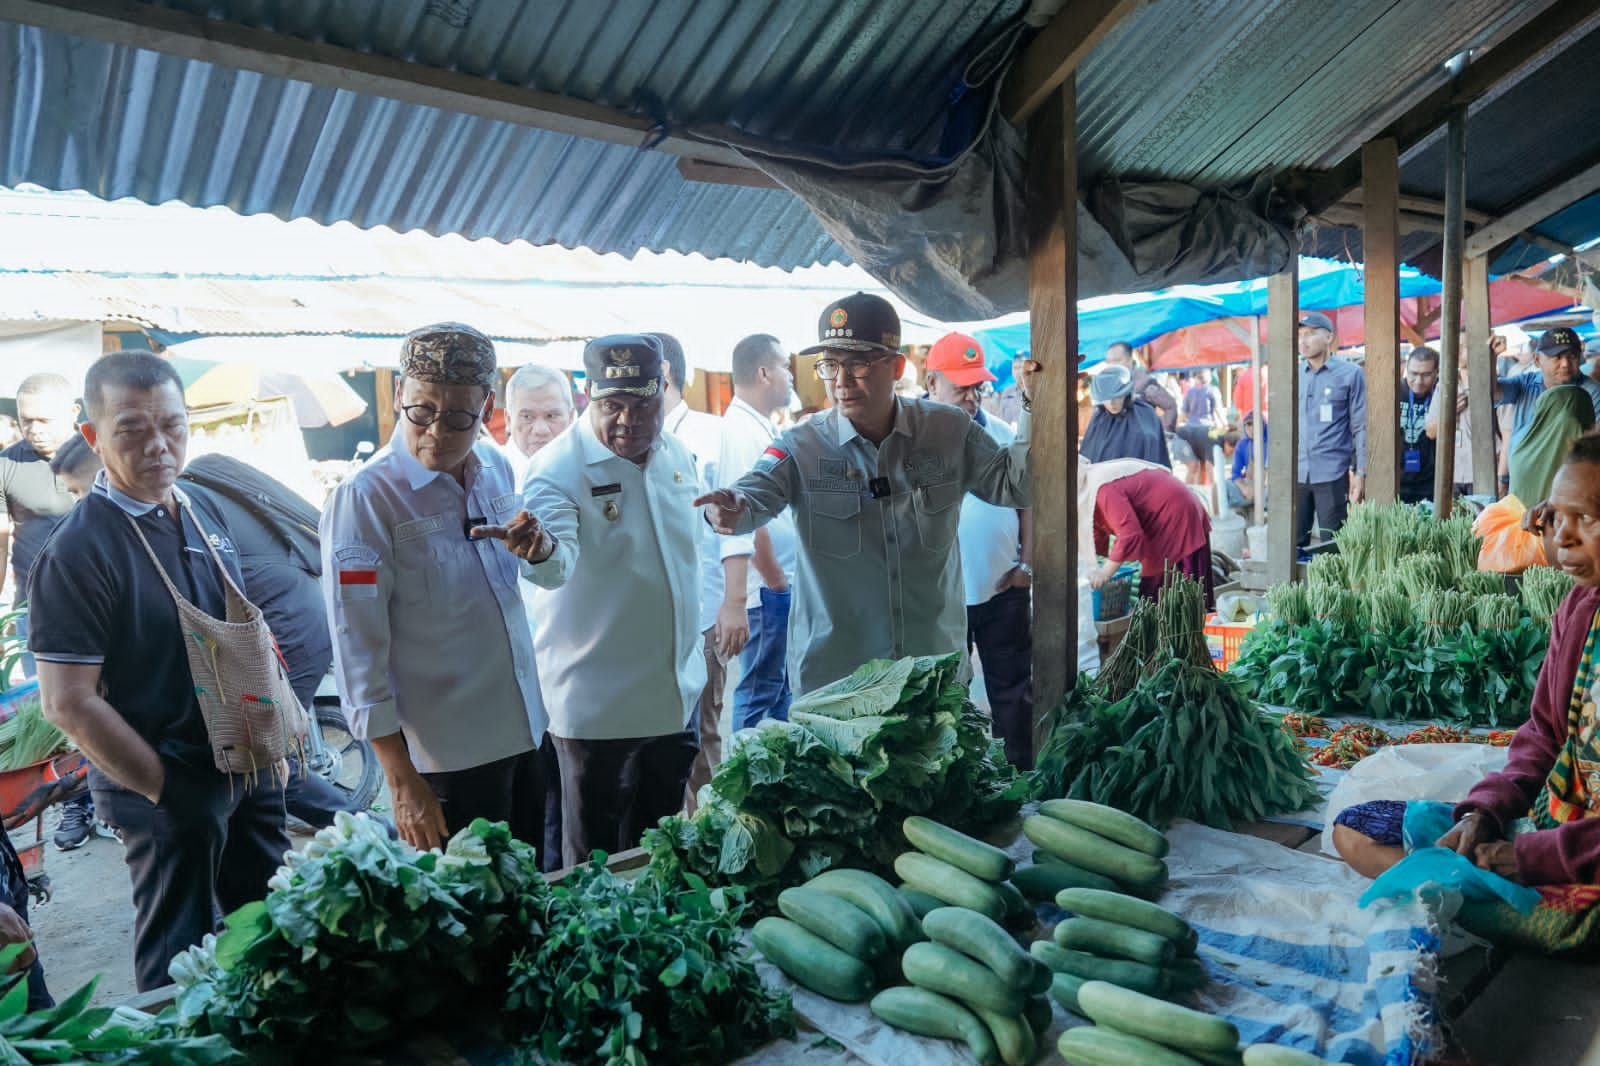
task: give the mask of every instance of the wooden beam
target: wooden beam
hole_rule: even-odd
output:
[[[656,121],[557,94],[260,29],[134,0],[0,0],[0,20],[20,23],[74,36],[360,93],[616,144],[657,150],[735,168],[750,168],[742,156],[725,146],[672,135],[660,136]]]
[[[1421,196],[1401,193],[1395,199],[1400,211],[1404,214],[1432,217],[1438,220],[1441,230],[1445,209],[1443,201]],[[1365,168],[1363,168],[1363,186],[1355,188],[1341,200],[1338,204],[1361,206],[1365,205]],[[1483,225],[1493,220],[1493,216],[1485,212],[1469,209],[1465,211],[1466,222],[1473,225]]]
[[[1442,519],[1450,517],[1454,498],[1454,443],[1457,420],[1456,401],[1459,371],[1463,253],[1465,238],[1464,210],[1466,190],[1467,142],[1467,112],[1462,106],[1448,120],[1444,179],[1446,211],[1442,270],[1440,364],[1434,403],[1439,404],[1438,439],[1451,445],[1436,450],[1435,471],[1435,514]]]
[[[1009,71],[1001,96],[1003,113],[1010,122],[1019,126],[1048,100],[1053,92],[1074,74],[1079,64],[1121,19],[1141,4],[1144,0],[1070,0],[1026,46]]]
[[[1497,371],[1495,358],[1491,350],[1491,317],[1488,261],[1486,257],[1469,257],[1463,268],[1464,308],[1467,342],[1464,365],[1466,377],[1461,384],[1461,392],[1466,393],[1472,448],[1472,484],[1474,494],[1493,496],[1496,488],[1495,415],[1492,398],[1493,380]],[[1458,483],[1464,480],[1459,470],[1453,475]],[[1439,447],[1450,447],[1441,435]]]
[[[1262,525],[1265,519],[1266,473],[1266,420],[1263,402],[1263,383],[1264,363],[1260,331],[1260,316],[1252,316],[1249,334],[1249,345],[1251,354],[1252,450],[1253,525]]]
[[[1443,124],[1456,109],[1468,106],[1529,65],[1539,60],[1567,38],[1574,38],[1600,15],[1600,0],[1558,0],[1470,63],[1453,80],[1431,93],[1376,136],[1395,139],[1402,156]],[[1318,214],[1323,207],[1340,199],[1360,182],[1360,153],[1356,151],[1331,170],[1308,182],[1302,196],[1311,214]]]
[[[1600,190],[1600,162],[1596,162],[1574,175],[1526,201],[1472,234],[1465,242],[1465,254],[1469,257],[1481,256],[1569,206]]]
[[[1029,245],[1029,292],[1031,357],[1044,368],[1032,402],[1031,450],[1034,491],[1033,679],[1036,751],[1043,719],[1077,678],[1078,503],[1077,498],[1077,194],[1075,77],[1066,78],[1029,120],[1026,198]]]
[[[677,161],[677,169],[686,180],[695,182],[772,189],[783,188],[778,182],[763,172],[749,167],[737,167],[707,162],[702,159],[680,157]]]
[[[1268,449],[1269,541],[1268,576],[1272,584],[1294,581],[1297,573],[1297,522],[1302,501],[1297,487],[1300,431],[1299,402],[1300,359],[1298,353],[1298,261],[1293,259],[1287,271],[1268,278],[1268,364],[1272,369],[1268,386],[1268,409],[1277,413],[1272,419]]]
[[[1364,304],[1367,398],[1367,447],[1365,496],[1379,503],[1392,503],[1399,498],[1400,447],[1399,434],[1399,294],[1400,236],[1398,199],[1399,177],[1398,144],[1391,138],[1370,141],[1362,149],[1364,202],[1363,255],[1365,266]]]

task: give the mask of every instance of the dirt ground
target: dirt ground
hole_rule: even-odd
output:
[[[51,992],[59,1002],[98,974],[101,978],[93,1000],[98,1004],[111,1004],[135,994],[132,954],[134,911],[120,842],[97,836],[75,851],[61,852],[48,842],[59,819],[59,806],[46,811],[44,871],[50,879],[52,896],[46,903],[31,902],[30,919]],[[17,830],[12,837],[19,846],[25,843],[23,830]]]

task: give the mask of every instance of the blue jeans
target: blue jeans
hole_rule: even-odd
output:
[[[750,636],[741,656],[742,676],[734,693],[734,730],[749,728],[767,718],[786,720],[791,697],[787,674],[787,634],[791,597],[791,591],[776,592],[764,587],[760,591],[760,605],[748,611]]]

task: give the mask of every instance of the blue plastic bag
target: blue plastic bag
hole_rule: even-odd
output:
[[[1378,877],[1360,898],[1359,905],[1364,908],[1378,900],[1411,897],[1425,887],[1434,886],[1456,890],[1468,901],[1504,901],[1522,914],[1530,914],[1541,897],[1534,888],[1519,885],[1499,875],[1478,867],[1468,858],[1447,848],[1425,847],[1412,853]]]

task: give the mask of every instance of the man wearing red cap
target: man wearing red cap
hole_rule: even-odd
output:
[[[962,498],[958,537],[966,600],[968,648],[975,647],[982,663],[995,736],[1003,741],[1008,761],[1024,770],[1032,767],[1031,636],[1032,510],[995,506],[969,494]],[[980,406],[980,396],[997,377],[987,369],[981,344],[971,336],[954,332],[939,339],[930,350],[925,364],[928,399],[961,408],[1004,449],[1015,442],[1015,432],[1000,419],[987,415]]]
[[[858,292],[825,308],[819,327],[819,343],[801,354],[818,354],[815,371],[826,386],[833,408],[782,434],[734,485],[699,497],[708,521],[721,533],[748,533],[790,507],[796,516],[800,545],[789,645],[791,682],[800,695],[850,674],[866,660],[961,652],[968,642],[961,560],[956,551],[961,499],[970,492],[999,507],[1020,508],[1031,504],[1027,401],[1014,444],[1004,449],[970,417],[945,405],[896,396],[895,384],[904,370],[898,314],[883,298]],[[1029,395],[1037,364],[1021,359],[1015,364],[1025,399]]]

